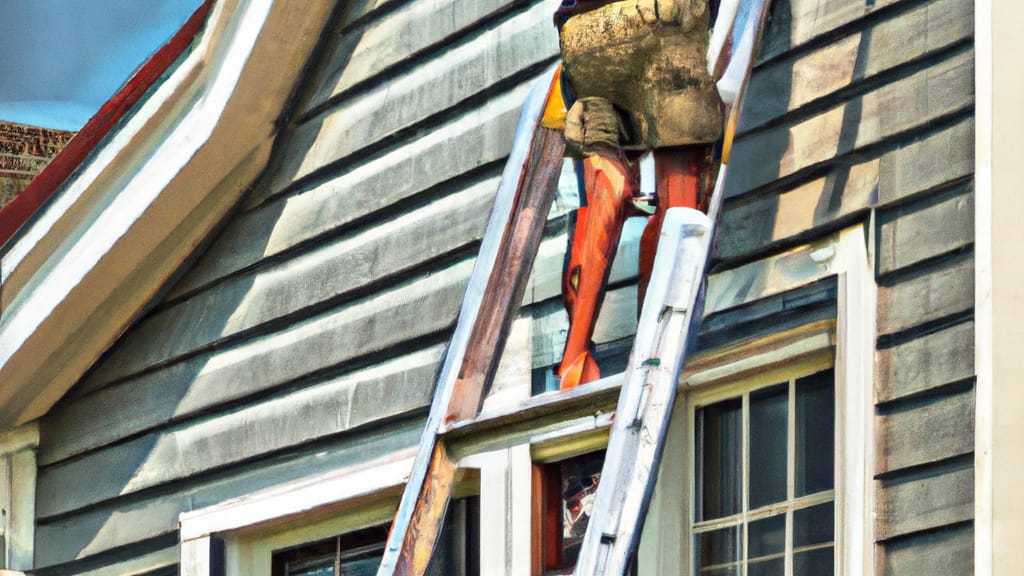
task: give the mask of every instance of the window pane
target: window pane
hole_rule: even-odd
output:
[[[826,576],[834,573],[834,547],[829,547],[803,552],[796,553],[794,556],[794,576]]]
[[[317,567],[310,567],[299,569],[289,569],[285,572],[287,576],[334,576],[333,565],[333,559],[325,565]]]
[[[793,544],[794,548],[832,542],[834,538],[834,502],[829,502],[799,510],[794,511],[794,517]]]
[[[561,462],[562,515],[563,519],[562,530],[562,565],[566,567],[575,566],[579,552],[591,515],[595,496],[600,479],[605,453],[601,451]]]
[[[797,380],[796,386],[796,464],[795,495],[801,496],[831,489],[834,485],[834,396],[833,373],[831,369]]]
[[[742,404],[740,398],[734,398],[701,408],[696,413],[698,436],[697,476],[699,480],[698,499],[700,507],[696,518],[705,520],[724,517],[741,512],[742,468],[742,421],[741,416]]]
[[[748,528],[748,556],[750,560],[761,557],[784,553],[785,549],[785,542],[786,518],[783,513],[769,518],[751,522]]]
[[[381,562],[383,549],[380,552],[372,557],[355,558],[350,560],[342,561],[340,573],[341,576],[375,576]]]
[[[698,565],[698,573],[703,575],[714,574],[738,574],[742,556],[741,542],[742,526],[738,525],[712,531],[701,533],[696,536]]]
[[[769,388],[750,393],[750,433],[749,508],[754,509],[786,499],[787,445],[788,384],[780,384]]]
[[[784,576],[785,572],[785,561],[784,557],[778,557],[773,559],[758,561],[756,562],[752,561],[748,566],[747,576]]]

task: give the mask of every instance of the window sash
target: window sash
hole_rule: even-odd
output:
[[[832,547],[834,567],[839,565],[839,518],[835,487],[839,457],[837,452],[839,427],[837,409],[838,398],[835,372],[830,363],[824,369],[829,371],[832,396],[832,471],[832,488],[800,496],[796,496],[797,424],[797,383],[822,371],[822,366],[783,369],[789,374],[783,379],[777,371],[762,375],[754,380],[715,387],[709,390],[692,390],[687,399],[687,427],[689,431],[689,467],[691,471],[690,493],[691,505],[688,519],[690,574],[699,574],[703,570],[744,566],[784,557],[786,575],[794,574],[795,554]],[[741,445],[740,470],[742,487],[740,511],[723,517],[702,519],[704,490],[704,430],[697,416],[699,411],[720,402],[739,397],[741,401]],[[750,509],[751,429],[751,395],[781,384],[787,385],[786,436],[786,496],[784,500]],[[832,540],[794,548],[794,512],[830,502],[833,508]],[[700,567],[699,552],[700,535],[731,527],[740,528],[738,547],[741,560]],[[751,522],[785,515],[785,544],[782,552],[750,558],[749,531]]]

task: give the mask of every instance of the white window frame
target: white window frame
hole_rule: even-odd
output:
[[[828,349],[808,358],[761,372],[754,376],[718,386],[706,386],[689,391],[684,402],[680,404],[685,413],[687,447],[685,452],[690,455],[688,465],[688,485],[689,513],[685,519],[688,551],[692,551],[695,533],[692,527],[695,523],[692,512],[697,498],[696,489],[699,480],[696,476],[694,457],[696,453],[696,409],[724,400],[743,396],[743,456],[749,458],[749,394],[782,383],[789,383],[835,366]],[[841,555],[839,536],[843,524],[838,503],[840,498],[834,484],[833,489],[797,498],[793,493],[795,455],[792,450],[795,442],[794,415],[790,412],[787,419],[789,428],[787,432],[787,493],[785,501],[772,507],[786,509],[784,514],[788,517],[796,510],[828,502],[834,505],[834,558],[838,565]],[[792,571],[792,520],[787,518],[787,535],[784,548],[787,570]],[[745,539],[749,524],[765,516],[752,517],[758,513],[748,510],[744,503],[742,513],[744,517],[740,524]],[[749,463],[745,460],[742,468],[744,477],[742,490],[744,501],[749,497]],[[789,384],[788,392],[790,409],[795,405],[795,384]],[[838,450],[833,449],[833,471],[837,470],[841,457]],[[696,574],[696,559],[690,556],[687,574]],[[834,426],[835,439],[838,443],[838,426]],[[723,522],[722,527],[736,524]],[[833,391],[835,391],[835,378],[833,377]]]
[[[32,569],[34,560],[35,496],[36,490],[36,452],[39,442],[38,426],[35,422],[0,433],[0,544],[0,576],[13,576]]]
[[[709,284],[708,312],[736,304],[728,300],[731,285],[759,286],[756,295],[746,295],[747,302],[787,291],[813,281],[834,276],[837,281],[837,311],[834,329],[773,335],[737,349],[730,349],[695,358],[681,377],[680,397],[675,405],[668,442],[641,544],[641,554],[649,559],[646,567],[642,561],[640,576],[671,574],[672,567],[690,566],[690,503],[693,487],[688,410],[689,394],[695,391],[733,382],[801,360],[820,362],[822,357],[834,357],[836,424],[835,514],[836,518],[836,574],[840,576],[869,576],[875,574],[874,547],[875,502],[874,497],[874,341],[876,330],[876,286],[872,271],[873,251],[864,228],[858,224],[812,246],[805,246],[719,275]],[[793,269],[807,269],[815,272],[794,277]],[[688,490],[670,490],[672,484],[686,486]]]

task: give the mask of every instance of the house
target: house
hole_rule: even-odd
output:
[[[334,561],[372,572],[419,442],[438,367],[451,336],[526,93],[559,54],[550,0],[217,0],[196,37],[0,250],[0,568],[39,575],[312,574]],[[662,467],[638,553],[637,573],[728,573],[745,562],[750,573],[935,574],[1014,574],[1021,521],[1013,360],[1020,290],[1013,280],[1020,206],[1012,200],[1015,141],[992,129],[1022,123],[1013,103],[1022,90],[1002,59],[1013,46],[1008,3],[934,0],[774,0],[738,129],[699,341],[684,370]],[[568,164],[525,295],[484,407],[454,444],[460,473],[433,570],[446,574],[557,574],[571,558],[580,507],[590,495],[635,324],[635,240],[622,243],[595,337],[607,377],[568,394],[548,391],[567,325],[558,295],[567,221],[574,201]]]

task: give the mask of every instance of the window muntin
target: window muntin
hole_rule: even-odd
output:
[[[693,427],[694,504],[691,525],[694,574],[714,576],[813,575],[832,573],[835,562],[835,393],[833,369],[761,387],[695,394],[692,417]]]

